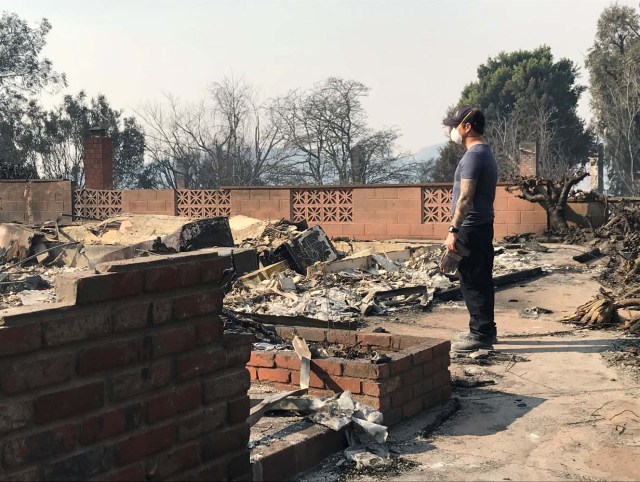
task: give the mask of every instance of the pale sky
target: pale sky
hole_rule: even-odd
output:
[[[533,48],[548,43],[555,57],[568,57],[582,67],[586,53],[593,42],[598,17],[610,0],[328,0],[316,1],[296,0],[111,0],[107,1],[71,0],[0,0],[0,8],[32,21],[47,17],[53,25],[45,52],[57,70],[67,73],[70,94],[84,89],[91,97],[103,92],[113,106],[131,114],[145,102],[159,100],[165,92],[193,102],[205,96],[208,85],[226,75],[241,78],[259,87],[262,97],[277,96],[295,88],[306,88],[332,75],[362,81],[373,90],[365,104],[373,127],[397,126],[402,133],[401,148],[411,151],[445,140],[440,122],[448,105],[455,104],[464,85],[475,79],[477,66],[502,51]],[[580,114],[588,118],[588,99],[582,101]],[[637,7],[637,1],[621,1],[617,3]],[[582,71],[581,83],[588,82],[587,73]]]

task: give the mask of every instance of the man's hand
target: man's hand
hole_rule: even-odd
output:
[[[455,233],[449,233],[445,241],[445,245],[448,251],[457,253],[455,246],[457,238],[457,234]]]

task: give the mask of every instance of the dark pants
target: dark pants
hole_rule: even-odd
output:
[[[492,242],[493,238],[493,222],[477,226],[462,226],[458,234],[458,240],[470,250],[469,256],[465,257],[460,261],[458,269],[462,294],[470,315],[469,328],[472,335],[480,340],[491,342],[496,333],[496,325],[494,321],[494,289],[492,275],[494,255]]]

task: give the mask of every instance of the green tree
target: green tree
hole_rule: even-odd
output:
[[[66,85],[64,74],[57,73],[53,69],[51,61],[41,56],[51,25],[45,18],[34,28],[15,14],[4,12],[0,17],[0,178],[32,178],[37,177],[35,165],[35,145],[37,141],[33,131],[38,128],[33,123],[38,121],[42,112],[33,97],[46,88],[54,89]]]
[[[39,117],[43,125],[38,132],[38,167],[44,177],[70,179],[79,187],[84,186],[84,151],[83,144],[87,129],[96,126],[103,127],[113,140],[114,188],[138,188],[145,182],[143,178],[145,142],[144,132],[133,117],[123,117],[122,111],[113,109],[104,95],[99,95],[95,98],[89,99],[84,91],[80,91],[76,96],[66,95],[59,106]]]
[[[618,195],[640,194],[640,163],[638,158],[640,147],[640,15],[631,7],[614,4],[604,10],[599,19],[594,43],[589,52],[586,63],[590,76],[590,86],[596,131],[604,145],[604,159],[610,179],[609,192]]]
[[[501,176],[505,177],[515,171],[519,161],[519,142],[536,142],[542,177],[559,177],[570,168],[586,162],[592,147],[592,136],[577,114],[577,103],[585,88],[577,84],[578,71],[576,65],[566,58],[555,61],[549,47],[543,46],[531,51],[503,52],[479,66],[477,80],[469,84],[463,89],[458,105],[472,105],[482,109],[486,118],[486,137],[495,152]],[[444,154],[451,154],[448,149]]]

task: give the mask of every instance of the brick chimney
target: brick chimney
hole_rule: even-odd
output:
[[[85,189],[91,189],[104,190],[113,189],[113,168],[112,139],[106,135],[105,129],[100,127],[94,127],[87,130],[84,144]]]
[[[603,155],[603,151],[602,146],[599,146],[598,151],[593,156],[589,157],[589,170],[591,185],[590,187],[592,191],[602,194],[604,190],[604,176]]]
[[[519,145],[519,152],[520,156],[519,163],[519,174],[522,176],[536,176],[539,174],[539,170],[537,152],[537,145],[533,142],[524,142]]]

